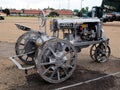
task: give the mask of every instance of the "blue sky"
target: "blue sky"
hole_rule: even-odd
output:
[[[64,9],[62,8],[67,9],[68,9],[68,8],[73,10],[76,9],[80,9],[81,7],[81,1],[82,1],[82,7],[89,7],[91,10],[92,6],[100,6],[102,1],[103,0],[4,0],[0,0],[0,7],[5,8],[13,8],[20,9],[24,8],[28,9],[32,8],[33,9],[40,9],[47,8],[48,6],[52,8],[59,9]],[[69,5],[68,3],[69,1]]]

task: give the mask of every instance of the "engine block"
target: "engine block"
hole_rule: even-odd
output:
[[[66,33],[64,34],[64,38],[67,38],[69,40],[73,39],[79,41],[88,41],[97,40],[101,38],[102,36],[101,32],[102,33],[101,23],[100,19],[96,18],[78,18],[76,19],[53,19],[50,23],[50,29],[54,32],[61,30],[66,31],[64,30],[68,30],[72,33]]]
[[[97,18],[86,18],[88,19],[84,18],[80,18],[78,19],[53,19],[50,24],[50,29],[54,31],[54,30],[57,31],[55,30],[66,29],[72,29],[79,25],[81,25],[85,23],[98,23],[101,21]]]

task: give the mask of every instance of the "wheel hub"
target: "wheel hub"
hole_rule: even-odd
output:
[[[55,65],[58,67],[62,66],[64,63],[62,60],[58,59],[57,61],[56,59]]]
[[[63,58],[63,52],[57,52],[56,55],[55,59],[56,57],[55,65],[58,67],[62,66],[64,64],[66,57],[65,55]]]

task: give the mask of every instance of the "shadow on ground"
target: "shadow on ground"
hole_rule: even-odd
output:
[[[42,79],[41,78],[38,74],[34,74],[26,76],[27,82],[25,85],[21,86],[16,85],[12,87],[11,86],[11,90],[51,90],[65,86],[81,82],[91,79],[96,78],[102,76],[107,74],[105,74],[99,73],[101,72],[87,70],[83,68],[81,70],[81,67],[77,67],[77,68],[74,73],[69,79],[64,82],[57,84],[51,84],[46,82]],[[107,78],[106,78],[96,81],[86,84],[83,84],[75,87],[69,88],[67,89],[71,90],[107,90],[115,86],[114,83],[114,77],[112,76]]]

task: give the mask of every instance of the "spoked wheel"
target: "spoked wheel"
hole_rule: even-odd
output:
[[[37,70],[41,77],[46,81],[50,83],[59,83],[64,81],[70,77],[74,71],[76,67],[77,55],[77,54],[73,45],[69,42],[65,40],[55,39],[53,40],[51,40],[45,43],[45,46],[44,44],[43,49],[38,51],[38,54],[36,59],[37,63]]]
[[[106,44],[105,43],[101,43],[99,44],[95,44],[91,47],[90,51],[90,55],[93,60],[101,63],[104,62],[108,61],[109,59],[109,57],[111,53],[110,47]]]
[[[17,41],[15,47],[16,55],[18,55],[18,58],[23,62],[26,64],[30,65],[34,64],[35,52],[37,48],[37,47],[33,41],[33,39],[35,39],[39,37],[39,33],[38,32],[30,31],[31,32],[27,32],[20,36]]]
[[[95,44],[91,46],[93,47],[90,48],[90,55],[93,60],[93,61],[97,61],[95,57],[96,48],[97,48],[99,44]]]

